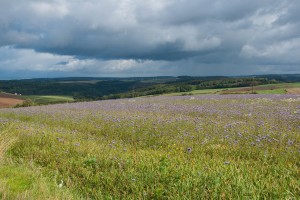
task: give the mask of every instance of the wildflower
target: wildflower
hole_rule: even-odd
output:
[[[294,142],[292,140],[288,140],[287,144],[289,145],[293,145]]]
[[[57,186],[60,188],[62,188],[63,184],[63,180],[61,180],[61,183]]]
[[[190,153],[192,152],[192,148],[190,146],[188,149],[187,147],[187,152]]]

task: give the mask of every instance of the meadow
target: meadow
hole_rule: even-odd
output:
[[[30,99],[35,105],[52,104],[60,103],[73,102],[74,100],[74,98],[70,96],[54,95],[26,95],[22,97],[25,99]]]
[[[0,198],[5,199],[300,199],[300,95],[240,94],[226,95],[163,96],[89,102],[71,103],[0,110]]]
[[[253,93],[258,94],[300,94],[300,84],[299,82],[296,82],[292,83],[278,83],[274,84],[256,85],[253,88]],[[165,96],[189,95],[210,94],[251,94],[252,92],[252,87],[236,87],[234,88],[228,88],[208,89],[194,90],[190,92],[181,92],[165,94]]]

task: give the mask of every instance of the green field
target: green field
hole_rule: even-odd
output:
[[[194,90],[190,92],[182,92],[172,93],[164,94],[164,96],[171,96],[186,95],[190,95],[205,94],[217,94],[223,90],[224,89],[204,89],[200,90]]]
[[[44,95],[46,96],[40,95],[27,95],[25,96],[21,96],[25,99],[30,99],[33,103],[38,105],[43,104],[48,104],[61,103],[70,102],[74,102],[74,101],[73,97],[69,96],[65,96],[51,95]]]
[[[190,92],[185,92],[173,93],[165,94],[165,96],[169,96],[188,95],[209,94],[222,94],[226,93],[241,94],[251,93],[252,91],[251,87],[236,87],[238,88],[228,88],[212,89],[208,89],[194,90]],[[268,84],[264,85],[254,86],[254,92],[258,94],[287,94],[286,89],[291,88],[300,88],[300,83],[296,82],[298,83],[286,83],[272,84]],[[247,88],[250,90],[248,91],[240,91]]]
[[[291,87],[300,87],[300,82],[297,82],[293,83],[285,83],[271,84],[261,85],[261,87],[275,86],[288,88]]]
[[[257,90],[256,93],[261,94],[286,94],[286,89],[274,89],[270,90],[271,89],[267,90]]]
[[[221,95],[165,96],[52,105],[0,110],[0,199],[202,199],[300,199],[300,149],[299,96],[293,95]]]

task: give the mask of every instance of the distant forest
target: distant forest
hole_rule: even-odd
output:
[[[300,82],[300,77],[299,73],[294,75],[271,75],[251,76],[229,77],[220,76],[202,77],[183,76],[175,77],[168,76],[156,77],[111,78],[60,78],[40,79],[10,80],[0,81],[0,91],[10,93],[16,93],[24,95],[67,95],[72,96],[76,101],[85,100],[114,99],[119,98],[129,98],[133,97],[178,92],[189,92],[193,90],[225,88],[242,87],[255,85],[270,84],[286,82]]]

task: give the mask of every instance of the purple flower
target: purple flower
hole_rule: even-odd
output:
[[[225,161],[224,163],[225,165],[229,165],[231,163],[229,161]]]

